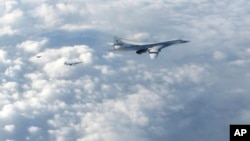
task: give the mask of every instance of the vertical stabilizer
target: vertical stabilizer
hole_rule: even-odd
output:
[[[113,39],[114,45],[122,45],[123,43],[123,41],[121,40],[122,39],[116,36],[114,36]]]

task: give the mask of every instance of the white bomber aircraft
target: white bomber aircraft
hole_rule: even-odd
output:
[[[109,51],[136,51],[137,54],[140,54],[148,52],[151,59],[156,59],[159,53],[163,48],[168,47],[172,45],[184,43],[186,43],[190,41],[180,40],[176,40],[161,42],[157,43],[141,44],[130,43],[129,41],[125,41],[124,39],[114,36],[113,43],[110,44],[114,47]]]

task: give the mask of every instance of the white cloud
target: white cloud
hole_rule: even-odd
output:
[[[65,13],[63,14],[68,14],[77,12],[75,5],[68,3],[57,3],[56,6],[59,10],[59,11]]]
[[[79,58],[84,64],[91,64],[93,61],[93,56],[91,52],[86,52],[82,54],[81,54]]]
[[[9,13],[7,13],[0,18],[1,21],[0,24],[14,24],[19,22],[23,16],[23,12],[19,9],[16,9],[14,10]]]
[[[150,37],[151,36],[147,33],[145,33],[141,32],[143,33],[138,33],[134,34],[132,38],[136,41],[149,39]]]
[[[90,25],[86,25],[82,24],[78,25],[74,24],[68,24],[61,26],[61,28],[62,30],[71,31],[86,30],[90,29],[94,29],[94,27]]]
[[[21,66],[19,65],[13,65],[15,66],[11,66],[7,68],[4,72],[5,75],[13,78],[17,77],[19,72],[21,71]]]
[[[216,60],[222,60],[226,58],[226,56],[223,52],[219,51],[215,51],[213,54],[213,58]]]
[[[8,132],[13,132],[15,129],[15,125],[11,124],[12,125],[6,125],[4,126],[4,130]]]
[[[7,55],[6,51],[2,50],[0,50],[0,60],[3,64],[6,59],[6,53]]]
[[[0,113],[0,118],[2,119],[6,119],[10,117],[13,117],[14,113],[15,115],[14,107],[10,104],[6,104],[1,108]]]
[[[5,1],[4,5],[5,7],[5,12],[3,13],[7,13],[13,10],[17,7],[18,3],[17,1],[13,0],[8,0],[10,1]]]
[[[19,31],[15,29],[11,28],[13,27],[7,26],[3,26],[5,27],[0,28],[0,36],[7,35],[14,35],[18,33],[19,33]]]
[[[93,0],[77,1],[57,1],[10,0],[0,4],[0,37],[0,67],[0,98],[1,102],[0,115],[0,140],[54,140],[58,141],[69,140],[85,141],[90,140],[119,140],[144,141],[161,140],[196,140],[200,138],[218,140],[224,140],[228,138],[228,125],[232,123],[247,123],[249,120],[247,112],[249,108],[249,40],[248,19],[249,4],[242,0],[232,2],[220,1],[189,1],[181,0],[172,2],[168,1],[136,1],[132,0],[110,1]],[[133,52],[127,53],[106,52],[109,48],[103,44],[112,41],[113,35],[144,42],[149,42],[180,38],[191,40],[192,41],[184,46],[175,46],[164,49],[156,60],[150,60],[147,54],[139,56]],[[82,61],[79,65],[71,66],[63,65],[65,61]],[[40,54],[40,58],[35,56]]]
[[[35,53],[39,51],[48,41],[47,39],[43,39],[40,41],[28,40],[21,43],[16,46],[19,48],[20,48],[29,53]]]
[[[40,128],[35,126],[32,126],[28,128],[28,130],[30,133],[31,134],[35,134],[39,132]]]
[[[182,82],[183,80],[183,79],[187,78],[193,82],[194,82],[198,83],[202,77],[200,76],[204,75],[205,68],[199,66],[193,65],[185,65],[184,67],[180,68],[179,68],[174,72],[173,77],[174,75],[174,80],[176,80],[178,82]]]
[[[1,86],[1,90],[4,91],[2,92],[7,91],[6,95],[8,93],[12,93],[12,94],[16,92],[17,92],[18,84],[19,83],[13,82],[7,82],[2,85]]]
[[[0,36],[7,35],[15,35],[19,33],[21,29],[18,29],[17,26],[18,25],[21,23],[22,23],[23,17],[23,12],[18,6],[18,2],[14,1],[7,1],[3,3],[2,4],[4,5],[0,5],[4,11],[1,12],[0,17],[0,26],[1,24],[0,32]]]
[[[103,58],[104,58],[108,60],[117,58],[121,57],[121,55],[113,53],[114,52],[109,52],[105,54],[104,53]]]
[[[238,66],[244,66],[250,62],[248,60],[238,59],[239,60],[235,60],[231,62],[230,63],[230,64]]]
[[[53,78],[54,77],[62,77],[68,74],[70,70],[71,69],[67,68],[68,67],[64,65],[64,63],[65,59],[58,59],[51,62],[48,62],[44,67],[43,69],[44,71],[48,76]]]
[[[102,66],[99,65],[94,67],[94,68],[98,70],[100,70],[101,73],[105,75],[111,75],[115,73],[115,71],[111,68],[109,66],[101,65]]]
[[[59,16],[58,14],[57,16],[57,11],[56,11],[54,6],[52,5],[50,5],[42,3],[41,5],[36,8],[33,12],[33,17],[38,19],[38,20],[42,22],[40,24],[39,22],[37,26],[44,28],[50,28],[55,26],[59,24],[61,20]]]

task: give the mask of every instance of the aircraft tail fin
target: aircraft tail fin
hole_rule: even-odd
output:
[[[120,45],[124,43],[121,39],[122,38],[120,38],[116,36],[115,37],[114,35],[113,40],[114,45]]]

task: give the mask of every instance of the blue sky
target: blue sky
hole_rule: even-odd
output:
[[[27,0],[5,0],[0,5],[0,101],[0,140],[9,141],[42,141],[46,140],[61,141],[117,141],[133,141],[174,140],[178,141],[187,140],[197,141],[201,139],[206,141],[215,140],[229,140],[229,124],[249,124],[250,120],[249,92],[250,74],[250,49],[249,45],[250,29],[249,10],[250,2],[245,0],[232,1],[226,0],[217,1],[209,0],[180,0],[172,1],[166,0],[148,1],[121,0],[115,1],[87,0],[83,1],[75,0],[52,1],[46,0],[39,1]],[[156,42],[182,38],[192,42],[163,49],[156,60],[151,60],[147,54],[139,55],[133,52],[119,53],[111,53],[106,51],[111,48],[105,43],[111,42],[114,35],[140,42]],[[64,65],[64,61],[82,61],[83,63],[72,67]],[[42,55],[41,59],[35,56]]]

